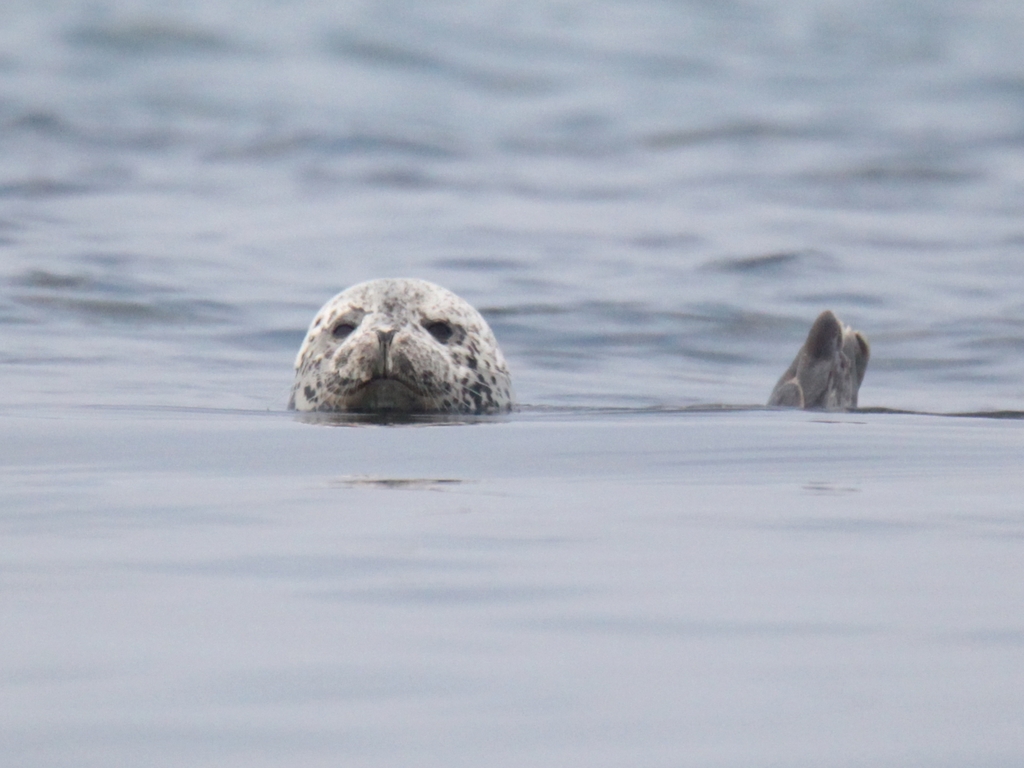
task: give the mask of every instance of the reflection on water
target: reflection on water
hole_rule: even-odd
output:
[[[344,477],[336,479],[333,484],[343,487],[360,487],[386,489],[425,490],[444,490],[448,487],[462,484],[466,481],[452,478],[391,478],[354,476],[356,477]]]

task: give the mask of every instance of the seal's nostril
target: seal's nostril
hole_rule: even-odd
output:
[[[392,340],[396,332],[395,330],[378,330],[376,332],[382,346],[388,346]]]

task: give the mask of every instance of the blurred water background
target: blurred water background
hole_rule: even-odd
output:
[[[830,307],[872,340],[875,350],[861,405],[943,411],[1024,408],[1024,8],[1013,2],[451,2],[8,2],[0,18],[0,304],[5,402],[25,405],[52,402],[279,408],[286,401],[293,355],[312,314],[333,292],[378,276],[417,276],[443,283],[484,310],[511,360],[522,403],[556,405],[761,404],[819,310]]]
[[[873,343],[860,406],[936,413],[1024,411],[1024,3],[957,0],[625,0],[481,2],[218,0],[3,0],[0,9],[0,507],[4,627],[0,632],[1,765],[820,765],[1019,765],[1023,759],[1021,420],[863,414],[665,412],[679,406],[762,405],[819,311],[829,307]],[[376,276],[416,276],[442,283],[482,309],[508,356],[522,413],[467,427],[327,429],[285,414],[295,352],[316,309],[339,289]]]

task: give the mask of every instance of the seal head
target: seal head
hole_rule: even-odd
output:
[[[306,411],[484,414],[510,410],[512,403],[511,380],[504,357],[486,321],[473,307],[449,290],[419,279],[379,279],[355,285],[330,299],[315,316],[295,361],[296,375],[288,408]]]
[[[769,406],[795,407],[809,409],[839,410],[857,407],[859,388],[864,378],[870,354],[870,347],[865,337],[844,324],[830,311],[824,311],[813,323],[805,343],[790,366],[777,383],[768,401]]]

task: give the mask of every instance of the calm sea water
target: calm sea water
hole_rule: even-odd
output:
[[[1024,763],[1024,487],[1024,199],[1024,4],[959,0],[867,2],[315,2],[6,0],[0,7],[0,653],[0,765],[588,765],[1000,766]],[[426,277],[457,291],[484,312],[505,350],[523,410],[505,419],[395,425],[307,421],[285,412],[295,352],[312,315],[338,289],[386,275]],[[758,411],[818,312],[830,307],[873,342],[861,406],[917,413],[798,414]]]

